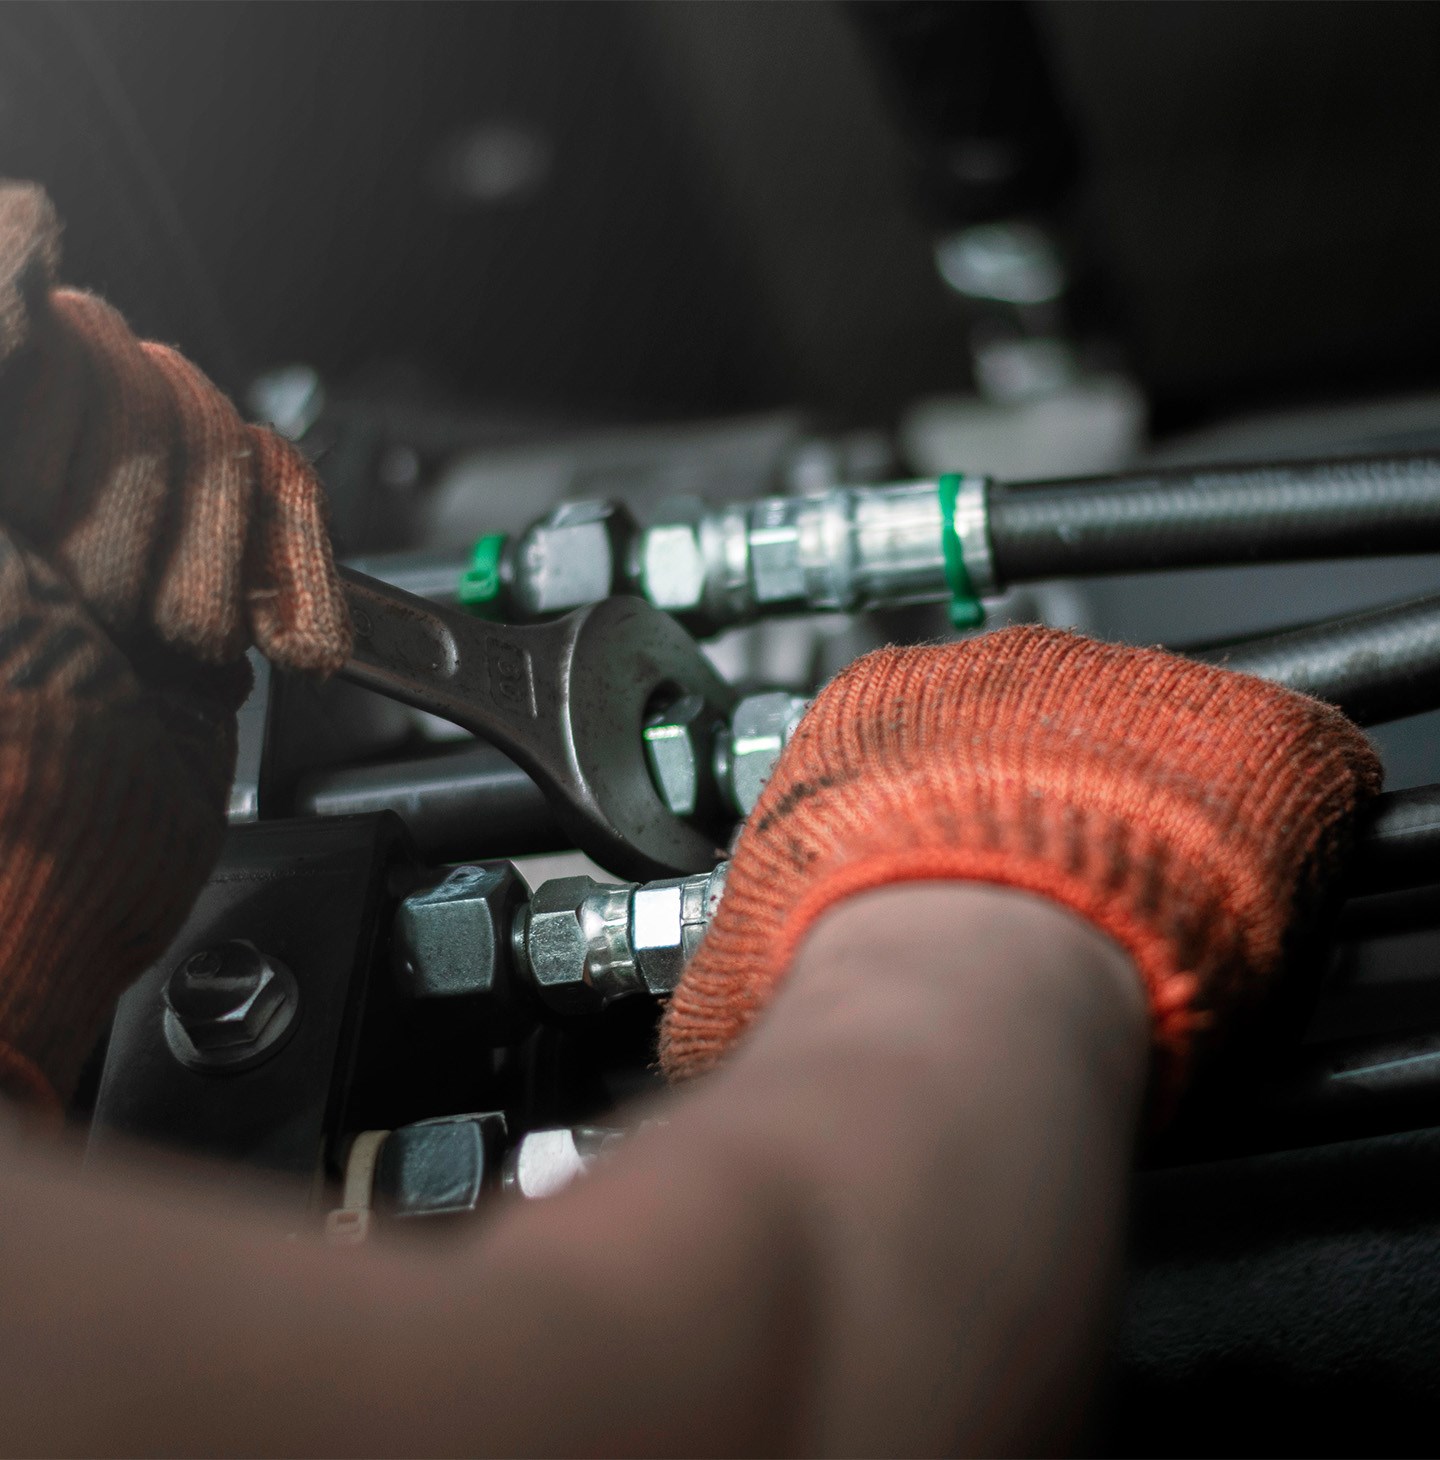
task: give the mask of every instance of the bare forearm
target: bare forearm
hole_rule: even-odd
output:
[[[190,1192],[96,1191],[42,1171],[7,1179],[0,1277],[10,1297],[0,1321],[0,1391],[11,1449],[380,1452],[910,1450],[1041,1445],[1093,1350],[1119,1233],[1121,1193],[1145,1059],[1144,1016],[1130,969],[1108,944],[1062,913],[1014,894],[947,887],[880,892],[841,909],[817,927],[772,1014],[726,1070],[675,1102],[668,1125],[645,1132],[608,1167],[560,1199],[505,1216],[474,1246],[417,1258],[382,1251],[341,1256],[285,1240],[275,1227],[218,1215]]]
[[[746,1126],[737,1139],[791,1165],[794,1199],[809,1203],[826,1294],[810,1438],[823,1451],[1033,1450],[1065,1438],[1105,1331],[1123,1221],[1132,1140],[1147,1067],[1147,1021],[1135,971],[1113,945],[1061,910],[1020,894],[975,886],[884,890],[846,905],[818,926],[751,1049],[728,1074],[727,1119]]]

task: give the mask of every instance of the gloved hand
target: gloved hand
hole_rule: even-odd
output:
[[[851,665],[822,692],[794,735],[738,840],[718,915],[673,997],[661,1028],[661,1065],[675,1079],[712,1068],[765,1007],[808,931],[827,909],[865,890],[908,880],[972,880],[1019,888],[1053,899],[1090,921],[1128,950],[1149,995],[1161,1102],[1179,1088],[1199,1033],[1219,1030],[1233,1010],[1257,997],[1282,963],[1288,932],[1331,884],[1359,811],[1380,788],[1381,768],[1364,735],[1332,707],[1261,681],[1150,650],[1104,644],[1062,631],[1022,626],[943,647],[880,650]],[[964,948],[956,948],[957,976],[963,976]]]
[[[118,314],[96,298],[53,288],[59,228],[43,192],[14,185],[0,188],[0,1090],[53,1104],[67,1099],[113,1001],[176,934],[218,854],[235,754],[235,712],[251,684],[244,652],[253,641],[281,666],[329,672],[344,662],[350,643],[348,619],[325,528],[321,489],[308,463],[278,436],[246,425],[202,374],[171,350],[136,340]]]
[[[238,658],[252,642],[283,667],[332,671],[341,665],[349,648],[348,617],[327,541],[322,490],[307,460],[273,432],[244,424],[229,401],[189,361],[163,345],[137,340],[116,310],[92,295],[54,287],[60,226],[44,192],[30,184],[0,184],[0,521],[61,570],[103,629],[127,647],[161,644],[212,664]]]

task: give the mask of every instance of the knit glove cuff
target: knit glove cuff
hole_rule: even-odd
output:
[[[1360,806],[1380,788],[1380,766],[1364,737],[1333,708],[1263,682],[1156,652],[1103,644],[1060,631],[1020,627],[948,647],[882,650],[854,664],[826,689],[799,728],[739,840],[716,921],[673,998],[662,1028],[661,1061],[671,1077],[689,1077],[713,1066],[767,1004],[810,928],[827,909],[862,891],[906,880],[973,880],[1032,891],[1066,906],[1115,939],[1131,956],[1149,993],[1160,1079],[1173,1085],[1183,1077],[1197,1035],[1258,994],[1281,964],[1289,928],[1330,882]]]

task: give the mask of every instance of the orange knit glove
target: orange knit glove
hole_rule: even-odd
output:
[[[238,658],[252,642],[281,666],[330,672],[343,664],[349,645],[348,619],[327,536],[322,490],[308,461],[273,432],[244,424],[229,401],[189,361],[163,345],[137,340],[118,313],[95,296],[54,287],[60,227],[45,193],[30,184],[0,184],[0,520],[60,569],[102,626],[121,642],[162,643],[210,664]]]
[[[321,490],[310,466],[280,437],[245,425],[225,398],[177,353],[136,339],[117,313],[96,298],[53,288],[59,229],[47,199],[33,186],[0,186],[0,1089],[52,1103],[67,1098],[113,1000],[174,936],[218,854],[235,754],[235,713],[251,682],[243,654],[252,641],[283,667],[328,671],[342,665],[350,646],[348,620],[326,533]]]
[[[173,939],[218,855],[236,749],[235,712],[251,685],[244,659],[216,668],[157,653],[144,665],[144,681],[78,603],[68,585],[43,561],[0,532],[0,1091],[54,1107],[67,1099],[116,997]]]
[[[1187,1069],[1196,1035],[1259,992],[1280,966],[1290,927],[1330,884],[1360,808],[1380,789],[1381,768],[1365,737],[1334,708],[1262,681],[1150,650],[1103,644],[1061,631],[1022,626],[943,647],[880,650],[851,665],[824,690],[798,728],[739,838],[718,915],[672,999],[661,1032],[661,1064],[673,1079],[711,1068],[766,1006],[809,929],[826,910],[862,891],[901,881],[963,879],[1010,886],[1052,898],[1087,919],[1127,949],[1149,993],[1159,1082],[1173,1093]]]

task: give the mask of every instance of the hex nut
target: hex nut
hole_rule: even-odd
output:
[[[512,951],[512,929],[527,897],[526,885],[512,864],[500,863],[457,867],[439,885],[403,899],[394,923],[393,958],[397,987],[408,999],[444,1001],[467,1001],[490,1016],[507,1020],[519,1016],[525,1001],[518,987]]]
[[[713,816],[718,800],[714,774],[715,741],[722,722],[699,695],[684,695],[649,718],[643,732],[644,747],[652,778],[668,809],[677,817]]]
[[[643,533],[639,544],[637,578],[641,593],[655,606],[673,613],[697,612],[704,603],[706,588],[706,568],[698,524],[680,523],[652,527]]]
[[[249,1068],[273,1054],[292,1033],[298,1008],[298,985],[290,970],[246,941],[234,940],[189,954],[172,972],[163,991],[163,1030],[174,1057],[189,1068],[207,1072],[236,1071]]]
[[[610,1000],[643,988],[630,945],[629,912],[631,884],[603,885],[584,875],[547,881],[533,895],[523,929],[522,946],[536,990],[547,1005],[564,1015],[594,1012]]]
[[[662,997],[674,991],[689,959],[693,956],[721,900],[728,866],[723,862],[714,871],[685,878],[653,882],[636,887],[631,906],[632,943],[636,963],[649,994]]]
[[[525,531],[515,545],[510,593],[519,617],[541,617],[565,612],[605,599],[621,585],[637,527],[627,509],[620,504],[598,501],[564,503]]]
[[[755,504],[749,528],[750,571],[755,603],[760,606],[804,603],[806,591],[806,579],[799,520],[800,504],[795,500],[780,498],[766,498]]]
[[[722,755],[723,779],[734,809],[742,816],[748,816],[753,809],[781,754],[804,714],[809,702],[802,696],[786,692],[770,692],[743,697],[736,705]]]
[[[391,1219],[448,1217],[475,1212],[489,1187],[497,1185],[497,1165],[506,1135],[506,1120],[499,1111],[431,1118],[390,1131],[381,1145],[374,1173],[374,1205],[382,1214]]]

